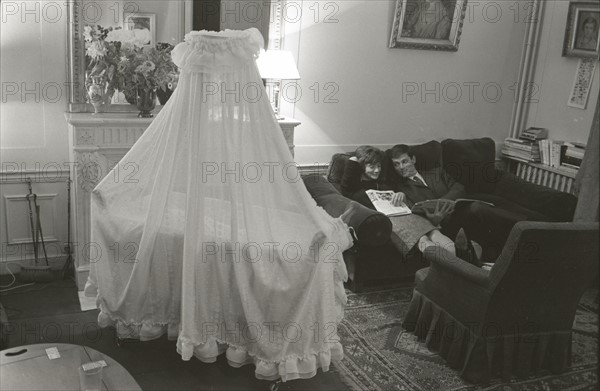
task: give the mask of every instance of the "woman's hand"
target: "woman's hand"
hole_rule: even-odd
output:
[[[404,204],[406,197],[404,193],[402,192],[396,192],[392,197],[391,201],[392,205],[396,206],[400,206],[403,204]]]
[[[356,162],[359,162],[358,158],[355,156],[353,156],[348,159]]]

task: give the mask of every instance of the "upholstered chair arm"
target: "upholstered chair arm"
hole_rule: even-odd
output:
[[[430,247],[424,251],[424,256],[431,264],[425,277],[420,281],[416,280],[416,290],[419,291],[464,325],[470,325],[478,327],[482,325],[486,315],[486,309],[491,295],[488,285],[488,273],[454,256],[446,250]]]

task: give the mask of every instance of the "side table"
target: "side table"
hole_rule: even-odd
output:
[[[104,360],[108,365],[103,369],[102,382],[102,390],[126,390],[136,391],[141,389],[129,372],[115,360],[89,347],[70,344],[52,344],[40,344],[26,345],[0,351],[0,390],[80,390],[78,366],[86,362]],[[46,352],[46,348],[54,348],[58,350],[60,357],[51,360]]]

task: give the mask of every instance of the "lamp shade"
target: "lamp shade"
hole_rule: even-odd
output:
[[[291,52],[278,50],[268,50],[266,51],[261,51],[261,53],[257,60],[257,66],[262,79],[270,79],[293,80],[301,79],[297,69],[296,64]]]

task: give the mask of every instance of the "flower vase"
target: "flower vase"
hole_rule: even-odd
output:
[[[166,87],[167,88],[163,91],[161,88],[157,89],[157,96],[160,104],[164,106],[165,105],[172,94],[173,93],[173,89]]]
[[[137,104],[137,90],[134,90],[133,93],[127,90],[126,89],[123,93],[125,97],[126,102],[130,104]]]
[[[155,108],[157,95],[156,94],[156,88],[149,89],[137,88],[137,97],[136,101],[137,107],[140,111],[137,117],[146,118],[153,117],[151,111]]]
[[[100,77],[91,76],[91,83],[87,86],[87,90],[89,101],[94,107],[94,115],[99,113],[100,109],[103,105],[105,100],[106,83],[104,79]]]

